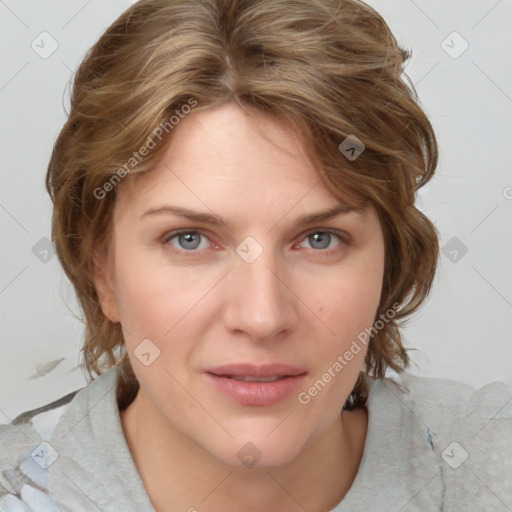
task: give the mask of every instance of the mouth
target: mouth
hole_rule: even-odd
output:
[[[213,368],[206,370],[205,375],[216,390],[242,405],[257,406],[269,406],[285,400],[302,384],[307,374],[305,369],[294,366],[282,364],[277,364],[257,366],[249,364],[238,364]]]
[[[212,374],[213,376],[228,378],[240,381],[247,382],[273,382],[284,379],[290,377],[286,375],[281,376],[261,377],[244,376],[222,375],[218,375]]]

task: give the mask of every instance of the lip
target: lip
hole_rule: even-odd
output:
[[[208,369],[204,372],[209,381],[216,389],[243,405],[258,406],[269,406],[284,400],[297,390],[306,377],[307,372],[302,368],[286,364],[278,364],[256,365],[243,363],[221,366]],[[249,382],[238,380],[231,377],[244,377],[257,378],[284,377],[279,380],[268,382]]]
[[[306,373],[305,369],[287,364],[282,364],[278,363],[270,364],[256,365],[248,363],[240,363],[238,364],[232,364],[210,368],[205,372],[217,375],[241,376],[245,376],[257,378],[271,377],[280,375],[285,376],[296,376]]]

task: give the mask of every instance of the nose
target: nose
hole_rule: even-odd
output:
[[[229,332],[244,333],[250,340],[263,342],[275,340],[292,331],[295,327],[299,318],[298,305],[299,301],[292,291],[293,289],[288,282],[290,278],[289,274],[284,267],[284,261],[278,266],[270,251],[264,251],[255,261],[249,263],[238,257],[232,270],[229,274],[229,282],[225,284],[229,287],[227,306],[224,310],[224,323]]]

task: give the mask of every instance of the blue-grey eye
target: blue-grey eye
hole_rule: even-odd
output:
[[[316,232],[312,233],[307,237],[312,247],[316,249],[325,249],[329,247],[331,240],[331,234],[327,232]]]
[[[168,243],[170,243],[175,247],[182,250],[188,251],[192,251],[196,249],[200,248],[201,240],[203,238],[208,239],[201,234],[196,231],[190,231],[178,233],[168,239]],[[208,242],[206,245],[204,248],[208,246]],[[177,241],[177,244],[172,242]]]

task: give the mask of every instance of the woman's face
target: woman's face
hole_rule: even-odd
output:
[[[343,357],[363,330],[373,324],[380,299],[384,265],[384,241],[379,219],[372,205],[362,211],[343,211],[330,218],[306,221],[302,219],[341,206],[320,180],[316,170],[302,153],[296,136],[268,118],[258,117],[261,133],[271,137],[283,150],[268,142],[240,108],[230,103],[219,108],[189,113],[175,129],[164,157],[153,171],[119,187],[114,213],[113,246],[113,292],[103,287],[102,306],[109,318],[122,324],[130,360],[141,387],[137,399],[145,402],[146,421],[160,423],[177,439],[185,437],[222,462],[238,466],[261,457],[259,464],[272,466],[289,462],[330,428],[338,418],[361,369],[367,349],[361,342],[350,361]],[[307,392],[316,383],[316,391]]]

